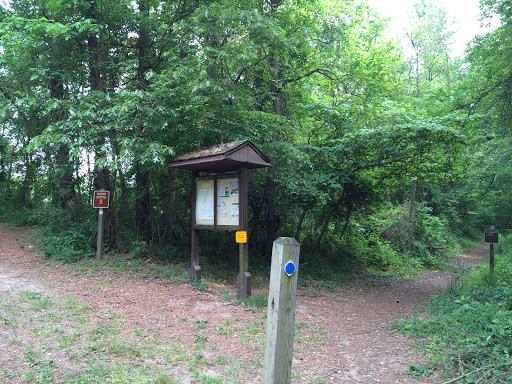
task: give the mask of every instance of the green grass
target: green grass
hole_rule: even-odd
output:
[[[208,320],[206,319],[198,318],[196,322],[197,322],[197,327],[200,329],[206,328],[205,327],[208,322]]]
[[[195,324],[199,331],[192,346],[184,344],[177,338],[170,340],[159,332],[146,329],[124,330],[123,317],[111,310],[98,312],[70,296],[48,296],[40,292],[22,291],[17,296],[2,298],[0,305],[0,319],[5,327],[15,324],[18,337],[11,337],[8,344],[13,357],[24,362],[23,368],[14,370],[4,367],[0,372],[0,381],[12,378],[20,378],[27,383],[95,384],[106,383],[180,383],[184,380],[195,380],[199,383],[220,383],[231,384],[240,383],[239,376],[241,367],[238,361],[222,357],[208,357],[218,346],[209,340],[209,334],[231,336],[235,329],[239,330],[243,324],[226,322],[225,328],[208,327],[208,319],[198,318]],[[258,368],[260,358],[242,368],[249,370],[252,363]],[[260,334],[261,321],[252,325]],[[179,322],[187,327],[187,322]]]
[[[427,376],[437,372],[458,383],[489,383],[512,382],[512,300],[512,261],[511,238],[502,240],[501,253],[496,254],[496,265],[494,274],[490,275],[489,266],[485,264],[443,294],[433,297],[425,312],[407,319],[400,319],[396,321],[395,327],[418,339],[422,349],[428,352],[429,365],[410,365],[406,373],[415,376]]]
[[[42,296],[42,294],[41,293],[32,291],[24,290],[25,291],[20,291],[19,295],[18,300],[20,303],[24,303],[30,300],[37,300],[41,298]]]

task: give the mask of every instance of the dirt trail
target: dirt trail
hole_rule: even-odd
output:
[[[54,265],[42,259],[31,244],[25,241],[29,236],[29,231],[0,228],[0,298],[14,297],[18,292],[27,290],[56,295],[72,295],[100,313],[114,311],[120,315],[126,332],[136,330],[157,331],[169,340],[179,340],[184,349],[193,347],[198,334],[195,319],[208,319],[207,327],[202,331],[215,348],[204,352],[205,358],[212,362],[219,356],[240,360],[242,368],[239,373],[242,383],[261,383],[262,368],[254,364],[255,360],[262,359],[262,348],[246,337],[248,327],[259,323],[261,333],[264,329],[262,312],[253,313],[221,299],[227,288],[236,293],[235,286],[211,284],[208,293],[202,293],[188,285],[172,285],[157,279],[133,279],[110,273],[95,275],[82,274],[75,276],[68,267]],[[387,285],[377,283],[375,288],[360,290],[353,288],[340,289],[334,292],[323,292],[312,295],[300,293],[297,300],[296,322],[301,328],[294,344],[293,372],[300,372],[292,378],[292,383],[314,382],[310,378],[321,378],[328,383],[440,383],[439,377],[415,378],[404,374],[410,363],[422,364],[422,356],[410,347],[411,340],[397,332],[384,328],[396,318],[406,317],[417,307],[426,304],[430,296],[446,288],[450,282],[450,275],[443,273],[431,273],[417,280],[397,281]],[[487,253],[485,248],[471,253],[463,259],[464,266],[474,265],[483,261]],[[0,367],[15,368],[14,358],[0,354]],[[6,345],[8,334],[0,324],[0,345]],[[219,334],[219,329],[224,329],[229,321],[233,326],[229,336]],[[182,370],[182,383],[195,382]],[[4,377],[0,371],[0,383],[15,383]],[[215,364],[211,363],[210,368],[215,375]],[[266,295],[265,290],[255,290],[261,294]]]

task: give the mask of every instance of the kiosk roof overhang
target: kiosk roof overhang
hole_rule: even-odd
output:
[[[270,166],[270,160],[249,140],[241,141],[223,144],[182,155],[178,157],[167,165],[171,168],[184,169],[193,171],[206,172],[227,172],[239,170],[243,165],[249,169],[268,167]]]

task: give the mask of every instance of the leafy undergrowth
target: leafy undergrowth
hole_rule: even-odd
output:
[[[307,280],[322,281],[329,291],[340,275],[367,274],[380,277],[416,275],[419,271],[445,269],[454,253],[458,253],[464,240],[452,235],[447,222],[433,215],[431,208],[419,204],[414,225],[409,228],[409,209],[406,204],[397,207],[387,206],[367,219],[360,218],[347,227],[347,233],[342,237],[336,230],[325,235],[325,244],[317,246],[312,237],[304,236],[301,245],[301,269],[304,276],[310,276]],[[97,220],[92,208],[79,220],[72,220],[68,213],[55,207],[43,207],[36,209],[0,214],[0,218],[16,226],[25,225],[35,226],[39,229],[35,237],[39,251],[48,259],[62,263],[86,263],[94,257],[96,250]],[[146,271],[150,276],[166,274],[162,265],[179,265],[187,271],[189,267],[189,253],[187,241],[165,244],[154,244],[148,241],[136,240],[128,235],[117,247],[109,248],[109,238],[105,239],[105,258],[121,264],[130,259],[122,269],[140,269],[142,260],[151,261],[161,266],[155,267],[147,265]],[[203,277],[223,281],[232,280],[233,270],[237,274],[236,248],[226,246],[226,235],[206,232],[201,247],[201,263]],[[258,245],[251,247],[251,271],[254,275],[253,282],[258,285],[258,272],[268,276],[270,268],[270,256],[258,255]],[[178,278],[170,275],[171,280]]]
[[[397,321],[395,327],[420,340],[421,347],[425,350],[430,361],[430,366],[409,366],[408,374],[417,376],[430,374],[435,370],[448,376],[447,383],[512,383],[512,251],[510,247],[512,238],[503,240],[497,255],[494,275],[490,274],[489,265],[485,264],[465,279],[461,284],[438,296],[433,297],[425,313]]]

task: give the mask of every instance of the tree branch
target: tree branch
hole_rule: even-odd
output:
[[[470,109],[468,113],[468,117],[470,116],[477,105],[486,97],[495,90],[504,84],[512,81],[512,73],[510,76],[495,84],[493,86],[476,97],[470,102],[467,103],[459,106],[454,109],[456,110],[463,109],[469,107],[470,107]]]

